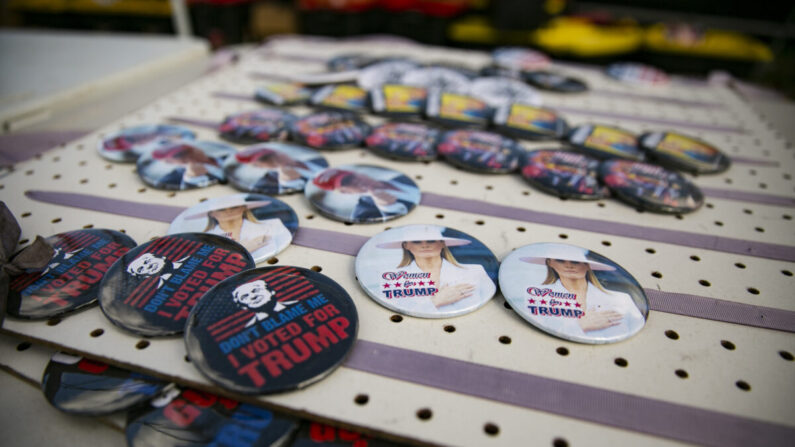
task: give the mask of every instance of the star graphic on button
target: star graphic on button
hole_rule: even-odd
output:
[[[578,303],[575,303],[575,307],[579,308],[582,306]]]
[[[568,307],[572,306],[571,305],[571,303],[569,302],[565,302],[565,306]]]
[[[428,285],[433,285],[435,284],[434,281],[428,281]]]
[[[529,303],[532,304],[534,304],[536,302],[535,299],[529,299]]]
[[[548,303],[544,300],[540,300],[542,301],[540,303],[545,305]]]
[[[419,281],[418,284],[420,286],[424,286],[425,283],[423,281]]]
[[[400,287],[400,283],[399,282],[395,282],[397,283],[394,283],[394,287]]]
[[[390,287],[390,284],[386,283],[384,283],[383,286],[385,289]]]

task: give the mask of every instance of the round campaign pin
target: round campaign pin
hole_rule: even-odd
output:
[[[227,237],[241,244],[251,255],[255,263],[269,259],[289,246],[298,227],[298,219],[292,208],[284,202],[265,195],[244,193],[212,198],[185,210],[174,219],[169,227],[168,234],[200,232]]]
[[[231,142],[246,144],[265,142],[273,140],[280,141],[286,140],[289,135],[289,125],[296,120],[296,116],[278,109],[263,109],[261,110],[245,112],[232,115],[225,118],[218,128],[220,137]]]
[[[477,172],[494,173],[507,173],[515,171],[519,166],[520,160],[523,150],[515,141],[492,132],[463,130],[453,130],[444,133],[437,144],[437,151],[449,162],[454,165]]]
[[[241,190],[271,195],[285,194],[303,191],[306,182],[314,176],[319,171],[328,167],[327,161],[317,152],[307,147],[285,143],[266,143],[249,147],[227,158],[223,166],[225,175],[231,185]]]
[[[434,90],[429,91],[425,113],[428,119],[445,125],[458,127],[462,126],[477,127],[483,127],[487,126],[492,117],[493,110],[486,102],[472,96]]]
[[[135,241],[127,235],[113,230],[95,229],[87,229],[56,234],[45,239],[54,249],[54,254],[44,270],[40,272],[25,273],[10,279],[7,301],[7,313],[14,317],[28,319],[42,319],[54,317],[94,303],[97,298],[100,282],[113,263],[136,245]]]
[[[649,303],[642,287],[626,270],[604,256],[589,250],[572,245],[556,243],[537,243],[514,249],[502,262],[499,271],[499,283],[501,291],[514,311],[538,329],[567,340],[591,344],[603,344],[617,342],[633,336],[643,328],[648,317]]]
[[[369,97],[366,90],[356,86],[350,85],[328,85],[319,89],[311,96],[310,101],[311,104],[318,107],[342,110],[356,112],[361,112],[367,110],[369,103]]]
[[[312,114],[301,118],[294,122],[291,128],[292,139],[301,144],[317,149],[323,149],[332,150],[360,146],[370,131],[370,126],[352,113],[333,111],[326,111]]]
[[[573,128],[566,137],[566,142],[572,146],[591,156],[601,159],[620,158],[638,161],[643,160],[644,156],[635,134],[621,129],[599,125],[585,124]]]
[[[410,70],[417,68],[418,64],[408,60],[399,60],[390,60],[376,63],[368,66],[361,70],[357,79],[358,86],[366,90],[370,90],[378,88],[385,84],[399,84],[403,75]]]
[[[665,166],[696,174],[712,174],[726,171],[731,165],[730,159],[716,147],[695,138],[672,132],[652,132],[641,135],[638,139],[642,148],[646,150],[649,158]]]
[[[427,98],[427,90],[423,88],[404,85],[386,84],[370,91],[370,102],[371,108],[375,113],[390,116],[405,118],[420,118],[425,111]]]
[[[578,93],[587,91],[588,87],[585,82],[577,78],[561,75],[553,72],[545,71],[530,71],[523,72],[521,76],[524,81],[540,89],[560,93]]]
[[[129,447],[148,447],[152,446],[167,447],[230,446],[271,447],[284,446],[288,439],[296,430],[298,426],[297,421],[272,413],[270,410],[201,391],[171,387],[162,393],[145,408],[130,413],[125,431],[126,442]]]
[[[666,73],[654,67],[645,64],[626,62],[628,63],[616,63],[609,65],[606,69],[606,74],[612,78],[625,83],[636,85],[650,85],[648,86],[660,85],[668,83],[670,79]]]
[[[562,198],[581,199],[601,199],[608,195],[607,189],[599,183],[598,178],[599,161],[582,154],[568,151],[554,150],[534,150],[526,153],[522,159],[521,174],[529,184],[545,192]]]
[[[408,176],[388,168],[369,165],[343,165],[338,167],[329,168],[319,173],[306,185],[305,194],[310,203],[325,216],[338,221],[354,223],[375,223],[388,221],[405,215],[415,208],[419,203],[421,196],[419,188]]]
[[[189,312],[204,293],[224,279],[237,273],[255,267],[251,255],[239,244],[227,238],[213,234],[183,233],[158,238],[132,249],[108,270],[100,285],[98,296],[100,307],[107,318],[116,325],[124,329],[143,336],[164,336],[183,332]]]
[[[506,77],[480,77],[471,82],[470,95],[484,101],[490,106],[494,108],[509,105],[513,103],[520,103],[537,106],[541,105],[542,101],[541,97],[534,89],[523,82]]]
[[[308,269],[288,266],[275,266],[259,268],[240,273],[218,284],[201,299],[191,314],[186,328],[185,341],[189,357],[198,370],[215,383],[229,390],[247,394],[266,394],[302,388],[325,377],[340,365],[354,344],[357,335],[358,319],[356,308],[348,293],[338,284],[326,276]]]
[[[109,414],[131,408],[156,396],[167,384],[156,378],[111,366],[105,363],[59,352],[52,356],[43,374],[41,387],[46,399],[56,408],[67,413],[96,416]]]
[[[625,160],[609,160],[602,163],[600,167],[600,178],[618,198],[637,208],[654,212],[673,214],[687,213],[697,210],[703,203],[703,195],[699,188],[677,172],[668,170],[659,166],[650,164]]]
[[[485,305],[496,292],[498,261],[491,251],[481,242],[469,235],[453,229],[435,225],[407,225],[385,231],[370,238],[362,247],[356,257],[355,264],[356,275],[360,284],[367,294],[378,303],[394,311],[407,315],[425,318],[445,318],[467,314]]]
[[[521,71],[528,71],[542,69],[550,64],[550,60],[548,56],[540,52],[526,48],[516,47],[502,47],[495,49],[492,53],[492,57],[494,65],[509,69]]]
[[[314,90],[297,83],[286,83],[275,82],[268,83],[260,87],[255,90],[255,98],[259,101],[267,104],[271,104],[281,106],[285,106],[302,104],[307,102]]]
[[[97,148],[100,155],[108,160],[120,162],[134,162],[142,155],[156,148],[175,140],[192,140],[197,135],[189,129],[179,126],[158,124],[160,125],[144,125],[128,128],[112,134],[102,139],[99,143]]]
[[[365,140],[366,145],[372,152],[385,157],[401,160],[416,161],[433,160],[437,157],[436,144],[440,131],[421,123],[395,123],[387,123],[377,127],[373,131]]]
[[[402,84],[424,88],[430,92],[445,92],[463,94],[468,92],[470,84],[469,78],[465,74],[453,69],[442,67],[424,67],[414,69],[405,73],[399,82]]]
[[[226,157],[235,153],[235,149],[228,144],[202,141],[190,141],[180,140],[161,147],[141,156],[137,162],[137,171],[141,179],[147,184],[157,189],[176,190],[183,190],[206,187],[217,183],[226,181],[222,167],[223,162]]]
[[[548,139],[560,139],[568,132],[568,124],[562,117],[552,110],[519,103],[514,103],[500,107],[495,111],[492,121],[497,130],[515,137],[535,140]]]

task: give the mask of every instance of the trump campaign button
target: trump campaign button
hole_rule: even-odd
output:
[[[181,126],[157,124],[155,125],[144,125],[127,128],[109,135],[100,141],[97,148],[100,155],[108,160],[120,162],[134,162],[142,155],[160,146],[175,140],[192,140],[197,135],[191,130]]]
[[[354,344],[358,326],[358,318],[355,306],[347,292],[330,278],[311,270],[288,266],[258,268],[240,273],[218,284],[201,299],[190,315],[184,337],[188,354],[199,371],[216,384],[232,391],[248,394],[265,394],[302,388],[323,378],[340,365]]]
[[[619,199],[639,209],[660,213],[675,214],[692,212],[700,208],[704,199],[701,190],[694,184],[677,172],[668,170],[656,165],[625,160],[607,160],[600,165],[600,178]]]
[[[696,174],[713,174],[725,171],[730,167],[731,163],[730,159],[716,147],[701,140],[674,132],[650,132],[640,136],[639,141],[641,146],[652,160],[664,166]]]
[[[326,159],[316,151],[310,148],[294,144],[284,143],[266,143],[249,147],[227,158],[223,166],[224,172],[230,184],[240,190],[270,195],[286,194],[303,191],[306,182],[318,172],[328,166]]]
[[[522,159],[521,174],[525,180],[533,186],[545,192],[562,198],[585,199],[599,199],[607,196],[607,189],[599,183],[598,177],[600,161],[576,152],[555,150],[534,150],[526,153]]]
[[[43,271],[27,273],[11,278],[7,300],[7,313],[14,317],[28,319],[41,319],[54,317],[91,304],[96,301],[102,279],[116,261],[136,245],[135,241],[127,235],[113,230],[97,229],[87,229],[56,234],[45,239],[54,249],[54,254]]]
[[[217,183],[226,181],[222,166],[225,158],[235,153],[236,149],[230,145],[218,142],[177,140],[161,146],[137,159],[137,171],[140,178],[147,184],[154,188],[169,190],[183,190],[207,187]]]
[[[291,127],[291,135],[294,141],[315,149],[328,150],[333,150],[360,146],[370,131],[370,126],[352,113],[335,111],[326,111],[312,114],[303,117],[294,122]]]
[[[600,125],[585,124],[575,127],[570,131],[565,140],[568,144],[588,155],[601,159],[620,158],[638,161],[643,160],[644,154],[639,145],[636,135],[622,129]]]
[[[492,132],[467,130],[452,130],[443,134],[437,145],[437,150],[449,163],[472,171],[490,173],[507,173],[515,171],[518,167],[523,150],[514,140]]]
[[[450,228],[434,225],[409,225],[391,229],[375,235],[362,246],[355,260],[356,275],[361,286],[369,296],[384,307],[406,315],[427,318],[444,318],[467,314],[485,305],[496,292],[498,262],[495,256],[483,243],[471,236]]]
[[[244,112],[228,116],[223,121],[218,128],[220,137],[231,142],[246,144],[251,144],[275,140],[279,141],[287,139],[289,135],[289,125],[298,118],[291,114],[278,109],[263,109],[254,111]]]
[[[440,133],[439,130],[421,123],[386,123],[375,128],[365,141],[367,148],[379,155],[389,158],[401,160],[416,161],[433,160],[437,157],[436,143]]]
[[[532,325],[543,331],[564,339],[582,343],[595,344],[611,343],[627,339],[641,330],[646,323],[649,307],[648,300],[642,287],[626,270],[607,258],[592,251],[571,245],[556,243],[538,243],[517,248],[502,261],[499,271],[500,290],[513,310]]]
[[[213,234],[195,233],[184,233],[165,236],[140,245],[127,253],[108,270],[99,288],[99,303],[104,314],[113,323],[123,329],[145,336],[161,336],[182,333],[190,310],[206,291],[228,277],[254,267],[251,255],[239,244],[225,237]]]

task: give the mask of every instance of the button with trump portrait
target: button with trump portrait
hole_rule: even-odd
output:
[[[285,143],[267,143],[251,146],[227,158],[223,166],[225,174],[230,184],[239,190],[270,195],[286,194],[303,191],[306,182],[318,172],[329,166],[326,159],[314,150],[307,147]]]
[[[190,314],[184,337],[187,351],[192,362],[208,379],[227,390],[247,394],[267,394],[303,388],[325,377],[341,364],[354,344],[358,327],[358,315],[353,301],[343,288],[325,275],[303,268],[288,266],[275,266],[249,270],[231,277],[211,289],[198,303]]]
[[[154,125],[143,125],[127,128],[111,134],[101,140],[98,145],[97,149],[100,155],[109,160],[119,162],[134,162],[142,155],[160,146],[176,140],[193,140],[196,135],[193,131],[181,126],[158,124]]]
[[[357,255],[355,263],[356,275],[361,286],[369,296],[384,307],[406,315],[425,318],[446,318],[467,314],[485,305],[496,292],[498,261],[491,251],[480,241],[460,231],[438,225],[407,225],[385,231],[374,236],[364,244]]]
[[[207,187],[217,183],[226,181],[222,166],[224,159],[237,151],[231,146],[222,143],[203,141],[192,141],[178,140],[158,148],[141,156],[137,161],[137,173],[145,183],[154,188],[169,190],[183,190]]]
[[[343,165],[335,168],[329,168],[317,174],[312,181],[306,185],[305,194],[310,203],[325,216],[338,221],[354,223],[375,223],[388,221],[405,215],[417,206],[421,197],[420,188],[407,176],[391,169],[369,165]]]
[[[109,320],[122,329],[144,336],[164,336],[182,333],[190,311],[205,292],[228,277],[255,266],[253,259],[243,246],[228,238],[214,234],[196,233],[181,233],[158,238],[134,248],[128,252],[108,270],[99,287],[98,298],[101,309]]]
[[[553,243],[537,243],[514,249],[502,262],[499,271],[500,289],[512,309],[532,325],[545,332],[567,340],[589,344],[603,344],[621,341],[633,336],[643,328],[648,318],[649,304],[643,288],[628,272],[611,260],[590,250],[567,244]]]

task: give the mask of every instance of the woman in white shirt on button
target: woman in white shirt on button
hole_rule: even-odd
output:
[[[418,296],[401,300],[401,305],[406,305],[408,311],[415,313],[432,314],[443,312],[447,316],[463,313],[480,306],[489,300],[496,291],[496,286],[480,264],[459,264],[448,248],[471,244],[469,240],[442,236],[440,228],[435,226],[423,226],[417,225],[408,227],[397,239],[375,245],[379,248],[403,249],[403,258],[394,270],[409,273],[429,273],[428,280],[439,290],[430,296]]]

